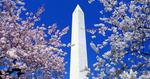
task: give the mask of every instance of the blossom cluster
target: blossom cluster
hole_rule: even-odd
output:
[[[0,66],[4,67],[0,70],[0,78],[5,79],[15,78],[20,79],[34,78],[47,79],[62,79],[65,73],[65,64],[64,57],[67,53],[61,49],[61,47],[65,47],[67,45],[61,42],[61,38],[66,34],[69,29],[68,27],[67,27],[62,30],[57,30],[57,26],[58,25],[54,24],[48,27],[43,24],[39,26],[34,25],[40,20],[40,16],[44,9],[43,7],[39,8],[36,13],[28,12],[26,10],[24,6],[25,4],[23,0],[0,0]],[[21,15],[27,16],[25,17],[27,18],[22,18]],[[41,73],[40,76],[36,74]]]
[[[105,78],[112,79],[149,79],[150,77],[150,53],[150,49],[146,49],[149,51],[145,51],[144,48],[148,48],[148,45],[143,45],[149,41],[150,41],[150,7],[149,9],[150,1],[148,0],[132,0],[128,1],[122,0],[97,0],[103,5],[104,9],[100,11],[101,15],[104,15],[99,18],[103,22],[94,25],[96,26],[92,29],[90,29],[87,31],[96,36],[96,32],[97,32],[101,35],[106,38],[102,43],[98,44],[94,44],[93,40],[91,43],[92,43],[91,47],[97,52],[99,50],[103,50],[104,47],[109,46],[110,46],[111,49],[107,52],[103,53],[102,51],[102,56],[99,55],[95,58],[97,58],[97,62],[93,65],[97,74],[94,74],[94,75],[93,79],[101,79]],[[110,16],[105,16],[106,14],[110,14]],[[88,1],[91,3],[93,0]],[[108,32],[112,34],[107,34]]]

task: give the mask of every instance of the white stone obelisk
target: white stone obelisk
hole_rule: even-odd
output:
[[[83,71],[88,67],[87,56],[86,40],[85,27],[84,14],[82,10],[78,4],[74,11],[72,17],[73,15],[72,20],[72,34],[71,43],[72,45],[71,50],[71,54],[70,69],[70,79],[89,79],[86,77],[87,73],[86,71]]]

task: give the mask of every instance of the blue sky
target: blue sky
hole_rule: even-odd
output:
[[[101,3],[100,5],[98,1],[91,4],[89,4],[87,0],[25,0],[26,4],[25,6],[29,12],[34,12],[35,14],[36,10],[41,6],[44,5],[45,10],[43,14],[41,16],[41,21],[38,23],[41,24],[43,23],[47,25],[52,25],[53,23],[57,23],[59,29],[61,29],[67,26],[71,27],[70,28],[69,33],[63,37],[62,41],[65,42],[70,42],[71,36],[71,31],[72,17],[72,13],[77,5],[78,3],[83,10],[85,15],[85,21],[86,29],[93,28],[94,24],[99,23],[100,23],[99,17],[102,16],[99,12],[99,11],[103,9],[103,7]],[[90,41],[94,41],[96,43],[101,43],[106,37],[99,36],[99,38],[92,40],[89,33],[86,33],[87,37],[87,44],[88,58],[88,62],[90,69],[92,66],[94,62],[95,64],[96,60],[96,55],[92,49],[91,48],[89,44],[90,44]],[[65,60],[69,63],[66,66],[66,71],[69,73],[65,75],[65,79],[69,79],[69,75],[70,63],[69,65],[70,59],[70,49],[65,49],[67,48],[63,49],[68,52],[68,54],[65,58]],[[106,51],[109,50],[109,45],[102,50],[100,50],[100,55]],[[145,42],[146,47],[145,48],[146,51],[149,51],[148,48],[146,48],[150,43],[150,41],[149,40],[146,44]],[[105,16],[109,16],[109,14],[105,14]],[[128,3],[129,0],[127,0]]]
[[[99,23],[99,18],[100,14],[99,13],[100,9],[102,9],[102,5],[101,5],[96,2],[93,4],[89,4],[87,0],[25,0],[26,4],[25,7],[26,7],[28,11],[32,12],[36,12],[36,11],[40,6],[44,5],[45,9],[44,13],[41,15],[41,19],[40,24],[45,23],[43,24],[50,25],[54,23],[57,23],[59,29],[61,29],[65,27],[65,26],[69,26],[70,27],[70,31],[69,32],[62,40],[62,41],[66,42],[70,41],[71,37],[71,31],[72,17],[72,13],[77,5],[78,3],[83,10],[85,15],[85,21],[86,27],[87,29],[92,28],[94,24]],[[92,67],[92,65],[96,60],[96,55],[89,45],[90,41],[91,41],[90,36],[91,35],[87,33],[87,43],[88,59],[89,67]],[[66,66],[66,70],[68,73],[65,77],[65,79],[69,79],[69,71],[70,63],[69,65],[70,59],[70,49],[66,49],[64,50],[68,52],[68,54],[65,58],[68,63]],[[98,39],[96,40],[101,40],[102,39]],[[97,41],[99,42],[101,41]]]
[[[37,24],[41,24],[43,23],[47,25],[52,25],[53,23],[57,23],[58,27],[58,29],[61,29],[67,26],[71,27],[70,28],[69,33],[63,37],[62,41],[67,43],[70,42],[71,38],[71,31],[72,17],[72,13],[77,5],[78,3],[83,10],[85,15],[85,21],[86,29],[89,29],[94,27],[94,24],[99,23],[100,23],[99,17],[102,16],[99,12],[103,8],[102,4],[99,4],[99,2],[95,2],[91,4],[89,4],[87,0],[25,0],[26,5],[25,6],[27,9],[27,11],[35,13],[40,6],[44,6],[45,10],[43,14],[41,16],[41,21]],[[103,37],[99,35],[99,38],[95,39],[91,39],[91,34],[87,33],[86,34],[87,43],[88,59],[88,63],[90,68],[92,68],[93,63],[97,62],[96,61],[96,56],[97,54],[92,50],[90,46],[90,42],[93,41],[96,43],[100,43],[107,37]],[[69,73],[65,75],[65,79],[69,79],[69,75],[70,63],[69,65],[70,59],[70,49],[68,48],[64,48],[65,51],[69,53],[68,54],[65,58],[65,60],[69,63],[66,66],[66,71]],[[150,49],[148,47],[149,43],[150,45],[150,40],[144,43],[145,45],[144,50],[148,52],[149,54]],[[102,55],[105,51],[109,50],[109,45],[102,50],[100,50],[100,54],[98,55]],[[110,16],[107,14],[105,14],[105,16]],[[96,35],[98,35],[97,33]]]

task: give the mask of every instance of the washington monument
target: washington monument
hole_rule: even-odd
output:
[[[72,46],[71,49],[71,55],[70,70],[70,79],[88,79],[87,76],[87,72],[83,70],[87,70],[85,69],[88,68],[87,55],[86,40],[85,26],[84,13],[78,4],[74,11],[72,17],[72,33],[71,44],[75,46]]]

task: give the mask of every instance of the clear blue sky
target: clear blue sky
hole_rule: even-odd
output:
[[[70,28],[70,30],[68,34],[64,36],[65,37],[61,40],[64,42],[70,42],[71,36],[71,31],[72,17],[72,13],[77,5],[78,3],[83,10],[85,15],[85,19],[86,29],[92,28],[94,25],[95,24],[100,22],[99,19],[100,15],[101,16],[99,12],[103,8],[102,4],[99,4],[99,2],[95,2],[91,4],[89,4],[87,0],[25,0],[26,4],[25,8],[26,7],[28,11],[32,12],[36,12],[36,11],[40,6],[44,5],[45,9],[44,13],[41,15],[41,19],[40,24],[45,23],[43,24],[50,25],[54,23],[57,23],[59,29],[61,29],[65,27],[65,26],[69,26]],[[90,41],[94,41],[96,43],[100,43],[107,37],[98,36],[100,37],[94,40],[90,39],[91,38],[89,33],[86,33],[87,37],[87,43],[88,59],[88,63],[90,68],[92,68],[93,63],[97,62],[96,61],[96,55],[92,49],[91,48],[89,44],[90,44]],[[69,65],[70,59],[70,49],[63,49],[68,52],[68,54],[65,58],[65,60],[69,63],[66,66],[66,71],[69,73],[65,75],[65,79],[69,79],[69,75],[70,63]],[[109,45],[102,50],[100,50],[100,54],[99,55],[103,54],[105,51],[109,50]],[[147,48],[150,43],[150,41],[149,41],[145,43],[145,49],[147,52],[150,51],[150,50]],[[109,16],[109,14],[105,14],[105,16]]]
[[[100,17],[99,11],[102,7],[103,6],[96,3],[96,2],[93,4],[89,4],[87,0],[25,0],[26,4],[26,6],[24,7],[26,7],[28,11],[32,12],[36,12],[36,11],[40,6],[44,5],[45,9],[44,13],[41,15],[41,19],[40,23],[43,23],[47,25],[50,25],[54,23],[57,23],[58,27],[59,28],[61,29],[65,27],[65,26],[69,26],[70,28],[70,29],[69,33],[65,36],[64,35],[64,39],[62,41],[66,42],[67,39],[67,41],[69,40],[70,42],[71,32],[72,17],[72,13],[78,3],[83,10],[85,14],[85,18],[86,28],[92,28],[95,23],[99,23],[99,15]],[[92,67],[92,65],[96,60],[96,55],[92,49],[90,48],[89,43],[91,41],[90,36],[91,35],[87,33],[87,46],[89,67]],[[69,79],[69,68],[70,64],[69,65],[70,59],[70,49],[66,49],[64,50],[68,52],[68,55],[66,56],[66,60],[68,63],[66,67],[66,70],[68,73],[65,77],[65,79]],[[100,40],[101,39],[96,39],[99,40]],[[101,41],[97,41],[99,42]]]
[[[62,41],[65,42],[70,42],[71,36],[71,31],[72,17],[72,13],[76,6],[79,4],[83,10],[85,15],[85,19],[86,29],[92,28],[94,25],[95,24],[100,22],[99,19],[100,15],[101,16],[99,12],[103,8],[102,4],[100,4],[97,2],[95,2],[91,4],[89,4],[87,0],[25,0],[26,5],[25,6],[27,9],[27,11],[35,13],[40,6],[44,5],[45,9],[44,13],[41,16],[41,21],[37,24],[41,24],[43,23],[47,25],[52,25],[53,23],[57,23],[59,29],[61,29],[67,26],[71,27],[70,28],[69,33],[63,37]],[[97,62],[96,61],[96,55],[94,52],[91,48],[89,44],[90,44],[90,41],[95,41],[93,42],[97,43],[95,42],[100,43],[107,37],[98,36],[100,37],[95,40],[92,40],[89,33],[86,33],[87,37],[87,43],[88,59],[88,63],[90,68],[92,68],[93,63]],[[69,73],[65,75],[65,79],[69,79],[69,75],[70,63],[69,65],[70,59],[70,49],[65,49],[67,48],[63,49],[67,52],[68,52],[68,54],[65,58],[65,60],[69,63],[66,66],[66,71]],[[149,43],[150,45],[150,40],[147,42],[145,42],[145,48],[144,46],[145,51],[149,52],[150,50],[148,47]],[[99,55],[103,54],[105,51],[109,50],[109,45],[102,50],[100,50],[100,54]],[[105,16],[108,16],[108,14],[105,14]],[[130,0],[125,0],[128,1]]]

